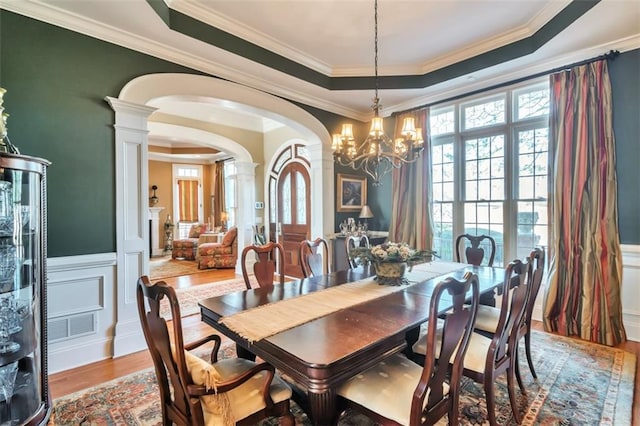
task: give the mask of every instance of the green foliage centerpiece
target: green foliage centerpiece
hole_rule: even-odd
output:
[[[435,251],[425,250],[419,251],[412,248],[407,243],[401,243],[387,242],[370,248],[358,247],[351,250],[350,254],[362,264],[367,264],[371,263],[374,267],[376,272],[376,279],[380,285],[405,285],[409,282],[405,277],[405,272],[415,264],[430,261],[435,255]]]

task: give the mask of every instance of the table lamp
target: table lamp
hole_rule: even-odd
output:
[[[364,205],[361,210],[359,214],[359,218],[363,220],[364,224],[364,228],[365,234],[368,230],[368,226],[367,219],[372,218],[374,217],[373,213],[368,205]]]
[[[221,212],[220,216],[222,227],[222,231],[225,232],[227,231],[227,226],[228,214],[225,212]]]

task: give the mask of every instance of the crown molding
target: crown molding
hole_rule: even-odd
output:
[[[330,65],[311,56],[307,55],[291,46],[281,42],[266,34],[224,15],[204,7],[197,3],[181,0],[164,0],[168,7],[193,18],[262,47],[326,75],[333,75],[333,70]],[[371,68],[367,71],[371,72]]]
[[[544,61],[536,61],[532,64],[525,64],[518,68],[492,77],[473,78],[473,74],[466,77],[467,83],[460,83],[449,89],[441,89],[435,88],[433,92],[414,98],[408,101],[385,106],[385,114],[392,114],[442,102],[450,99],[472,93],[479,90],[488,90],[493,87],[526,78],[574,63],[586,60],[599,56],[608,51],[615,50],[622,53],[640,48],[640,34],[574,52],[569,55],[563,54]]]

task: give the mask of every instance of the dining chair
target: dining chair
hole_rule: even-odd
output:
[[[514,260],[507,265],[502,286],[503,294],[507,294],[511,287],[511,297],[502,297],[500,313],[494,336],[489,337],[473,332],[469,340],[469,346],[464,361],[463,375],[483,385],[485,393],[489,425],[496,425],[495,406],[495,381],[501,375],[506,373],[510,403],[516,423],[520,423],[521,418],[517,404],[514,385],[517,356],[518,331],[524,314],[528,291],[528,277],[531,272],[531,261]],[[428,332],[421,336],[412,348],[415,354],[427,354],[429,337]]]
[[[346,253],[349,266],[350,269],[353,269],[359,266],[359,262],[357,258],[351,255],[351,250],[357,247],[363,247],[367,248],[370,247],[370,243],[369,238],[365,235],[355,236],[357,235],[351,235],[346,238],[345,243]]]
[[[496,244],[493,237],[486,235],[481,235],[461,234],[456,239],[455,245],[456,251],[456,261],[467,263],[478,266],[481,265],[485,257],[485,248],[488,242],[489,251],[488,260],[486,266],[492,266],[495,259],[496,251]],[[464,252],[461,251],[464,247]]]
[[[325,275],[329,273],[329,254],[327,241],[319,237],[312,241],[310,240],[302,240],[299,247],[299,256],[304,277],[306,278],[319,275]]]
[[[252,425],[261,420],[271,417],[279,417],[280,425],[294,426],[294,418],[290,410],[291,388],[276,374],[273,366],[266,363],[257,363],[241,358],[218,359],[218,351],[221,345],[221,336],[214,334],[189,344],[184,343],[179,302],[174,289],[162,280],[152,284],[146,275],[138,279],[136,293],[138,311],[145,339],[154,364],[157,382],[159,387],[163,424],[198,425]],[[209,362],[189,352],[213,341]],[[164,299],[170,305],[172,321],[166,321],[160,314],[160,305]]]
[[[241,259],[241,266],[243,276],[247,289],[252,289],[248,271],[247,258],[249,254],[253,252],[255,256],[255,263],[253,263],[253,273],[260,287],[273,287],[276,271],[279,275],[279,280],[280,284],[284,284],[284,250],[281,244],[269,241],[264,245],[250,245],[245,247],[242,252]]]
[[[525,351],[528,365],[533,377],[537,378],[531,354],[531,349],[530,345],[531,337],[531,327],[532,317],[536,299],[540,289],[544,273],[545,261],[545,253],[543,248],[536,248],[530,252],[529,258],[532,263],[533,273],[529,275],[528,293],[524,315],[522,319],[518,334],[518,339],[524,338],[525,344]],[[499,308],[481,305],[479,306],[475,329],[482,334],[490,336],[494,334],[496,329],[500,314]],[[517,361],[516,366],[516,377],[521,388],[523,388],[523,386],[520,374],[519,364]]]
[[[450,425],[458,425],[459,388],[462,375],[463,360],[467,351],[479,301],[479,283],[476,274],[467,273],[462,281],[449,277],[435,286],[430,302],[428,326],[429,330],[424,361],[421,365],[410,360],[401,354],[395,354],[349,380],[337,390],[339,411],[349,408],[367,415],[378,424],[412,426],[434,423],[448,413]],[[447,312],[442,320],[438,320],[438,314],[441,310],[440,306],[443,298],[453,300],[453,308]],[[438,357],[451,360],[451,364],[437,362]],[[469,295],[471,290],[471,305],[465,305],[464,301]]]

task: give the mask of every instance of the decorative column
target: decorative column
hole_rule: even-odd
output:
[[[255,202],[255,168],[257,164],[251,162],[235,161],[236,175],[236,208],[236,224],[238,231],[238,253],[240,254],[245,246],[252,244],[253,226],[255,223],[255,212],[254,208]],[[242,273],[240,259],[238,255],[238,261],[236,265],[236,273]]]
[[[116,198],[116,297],[117,303],[113,342],[113,357],[121,356],[144,349],[146,345],[142,331],[136,303],[136,283],[139,277],[149,272],[149,248],[148,201],[148,132],[147,119],[157,109],[107,96],[106,100],[115,112],[115,154],[116,180],[115,184]]]
[[[159,256],[163,256],[163,247],[160,246],[160,232],[159,215],[160,211],[164,209],[163,207],[149,207],[151,226],[150,230],[151,234],[150,236],[151,242],[151,257]]]
[[[318,144],[308,145],[307,148],[310,154],[311,163],[310,172],[312,193],[311,194],[311,211],[313,212],[311,220],[311,236],[327,236],[334,233],[335,203],[335,196],[327,196],[327,194],[334,194],[334,165],[333,156],[330,144]]]

